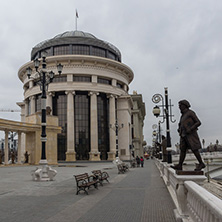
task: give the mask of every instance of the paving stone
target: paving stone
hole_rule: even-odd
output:
[[[0,208],[1,222],[19,221],[28,222],[39,222],[43,221],[52,222],[67,222],[65,221],[80,222],[92,221],[101,222],[127,222],[131,221],[138,222],[152,221],[159,222],[175,222],[173,210],[175,207],[166,187],[162,180],[153,160],[146,160],[143,168],[132,168],[124,174],[118,174],[116,167],[111,162],[103,163],[94,163],[88,162],[82,163],[78,163],[78,167],[52,167],[58,171],[55,181],[45,182],[36,182],[31,180],[31,170],[36,168],[32,166],[0,167],[0,198],[1,206]],[[99,186],[97,191],[94,187],[89,189],[89,195],[85,195],[82,191],[79,195],[76,195],[76,184],[73,175],[86,172],[88,173],[96,169],[106,169],[110,176],[110,183],[104,182],[104,186]]]

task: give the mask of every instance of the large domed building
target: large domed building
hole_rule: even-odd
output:
[[[133,79],[134,75],[132,70],[127,66],[121,62],[121,53],[116,47],[105,41],[98,39],[92,34],[80,31],[67,31],[52,38],[38,44],[32,49],[31,56],[31,60],[42,57],[42,52],[47,52],[46,63],[47,61],[47,69],[57,73],[56,68],[60,62],[63,66],[63,70],[61,75],[57,75],[49,85],[47,93],[47,106],[51,107],[51,115],[58,116],[59,124],[62,130],[58,135],[57,152],[57,159],[69,161],[82,160],[114,160],[116,153],[116,123],[118,123],[118,154],[121,159],[128,160],[132,157],[129,149],[133,147],[132,128],[133,117],[132,112],[134,106],[132,97],[128,93],[130,83]],[[30,116],[41,110],[41,91],[34,79],[27,79],[26,68],[31,67],[34,71],[34,65],[32,60],[24,65],[19,69],[18,76],[23,83],[24,93],[24,105],[22,106],[23,121],[27,121],[25,117]],[[139,117],[142,127],[145,114],[145,107],[143,102],[141,104]]]

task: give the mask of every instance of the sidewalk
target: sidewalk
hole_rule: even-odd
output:
[[[175,222],[173,211],[175,207],[166,187],[162,180],[153,160],[146,160],[143,168],[130,168],[130,171],[124,174],[118,174],[116,166],[111,163],[76,163],[77,167],[68,166],[64,167],[52,167],[58,171],[55,181],[47,182],[37,182],[31,181],[30,171],[36,168],[33,166],[9,167],[0,167],[0,214],[1,222],[39,222],[43,221],[52,222],[64,222],[68,221],[77,222],[127,222],[131,221],[136,222],[143,222],[147,221],[152,222]],[[90,187],[89,195],[85,195],[82,191],[79,195],[76,195],[76,183],[73,174],[78,174],[86,172],[90,173],[93,169],[101,169],[108,172],[110,176],[110,184],[105,182],[103,187],[99,186],[99,190]]]

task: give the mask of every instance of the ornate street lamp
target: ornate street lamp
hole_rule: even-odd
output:
[[[153,114],[157,117],[162,117],[162,121],[158,122],[163,124],[166,119],[166,131],[167,143],[168,159],[168,163],[172,163],[172,159],[171,152],[172,150],[171,145],[170,130],[170,126],[169,124],[170,120],[173,124],[176,120],[173,120],[172,109],[170,108],[174,105],[171,105],[171,100],[168,101],[168,87],[164,88],[165,92],[165,101],[164,100],[163,96],[160,94],[156,94],[152,97],[152,101],[157,104],[162,101],[162,105],[157,106],[157,105],[153,108]],[[160,115],[161,113],[160,106],[162,109],[162,115]],[[164,105],[164,101],[165,103]]]
[[[112,123],[111,125],[110,123],[110,128],[114,130],[115,130],[116,136],[116,157],[118,157],[118,150],[119,152],[118,147],[118,134],[119,130],[123,128],[124,126],[124,124],[119,125],[117,119],[116,120],[116,121],[113,127]]]
[[[48,84],[52,82],[55,75],[56,74],[52,71],[48,71],[47,68],[46,58],[47,54],[44,50],[41,54],[42,58],[42,60],[35,59],[33,62],[34,62],[35,72],[35,77],[31,77],[33,70],[29,67],[26,69],[28,78],[29,80],[30,78],[34,79],[36,83],[40,86],[41,94],[41,130],[42,128],[41,137],[41,142],[42,146],[41,159],[39,163],[39,164],[43,165],[42,176],[42,180],[46,180],[47,181],[49,177],[48,176],[47,172],[46,167],[48,163],[46,157],[46,140],[47,142],[46,129],[46,92],[48,88]],[[57,68],[59,75],[61,75],[63,67],[60,63],[59,65],[58,63]],[[40,69],[40,64],[42,64],[42,66]]]

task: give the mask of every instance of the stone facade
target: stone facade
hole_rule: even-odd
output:
[[[116,141],[117,137],[115,127],[116,123],[123,128],[118,130],[118,143],[119,157],[124,160],[130,160],[130,145],[132,144],[131,125],[131,111],[133,107],[133,101],[128,92],[130,82],[133,80],[134,75],[131,69],[120,61],[121,57],[120,53],[113,45],[110,49],[110,44],[97,39],[91,35],[82,33],[77,31],[69,34],[71,35],[67,38],[61,35],[56,43],[54,43],[54,38],[46,43],[41,43],[35,47],[32,52],[32,57],[38,56],[45,47],[52,47],[47,51],[53,52],[57,46],[53,44],[58,44],[59,40],[63,45],[65,40],[70,42],[75,49],[77,43],[86,44],[90,45],[89,55],[74,54],[58,55],[52,54],[46,58],[47,65],[47,69],[56,73],[56,67],[59,62],[63,65],[62,76],[55,76],[60,81],[56,81],[49,84],[47,98],[47,106],[51,107],[52,111],[52,115],[58,115],[59,120],[59,124],[62,128],[62,132],[58,139],[58,160],[74,161],[82,159],[87,159],[91,161],[108,160],[114,160],[116,153]],[[24,86],[24,101],[23,105],[20,104],[22,111],[26,117],[25,121],[28,122],[32,121],[32,117],[38,110],[38,103],[41,92],[39,87],[33,79],[27,79],[26,70],[29,66],[34,70],[34,65],[31,60],[19,69],[18,75]],[[87,108],[79,113],[78,107],[82,105],[77,100],[82,96],[84,96]],[[97,47],[96,44],[100,47],[95,49],[101,51],[104,46],[105,53],[103,56],[90,54],[93,51],[92,47]],[[66,101],[63,101],[65,107],[61,115],[58,110],[60,106],[60,100],[58,99],[61,94]],[[57,149],[55,145],[54,152],[50,151],[52,155],[52,161],[55,161]],[[83,118],[87,118],[86,119],[80,131],[79,123],[82,124]],[[39,154],[35,153],[34,163],[38,158]],[[62,145],[60,139],[62,135],[65,140]],[[113,59],[108,58],[113,52]],[[89,109],[89,116],[85,114]],[[64,153],[63,159],[59,159]],[[33,72],[32,77],[37,73]],[[48,134],[46,138],[51,138]],[[142,134],[142,125],[140,131]],[[80,34],[84,36],[79,37]]]
[[[139,157],[144,155],[144,149],[143,147],[145,143],[143,133],[144,119],[146,114],[145,109],[145,103],[143,102],[142,95],[137,93],[135,90],[131,96],[133,103],[132,115],[133,131],[132,139],[134,155]]]
[[[26,122],[33,124],[35,124],[39,126],[38,130],[36,130],[33,132],[27,132],[26,135],[26,151],[30,154],[29,163],[34,165],[38,165],[41,158],[41,140],[40,142],[41,134],[41,115],[38,113],[34,114],[33,114],[26,117]],[[47,125],[46,130],[47,139],[46,146],[46,156],[48,164],[57,164],[57,149],[54,148],[57,147],[57,134],[61,132],[60,126],[59,128],[58,125],[58,118],[54,116],[47,115],[46,121]]]

